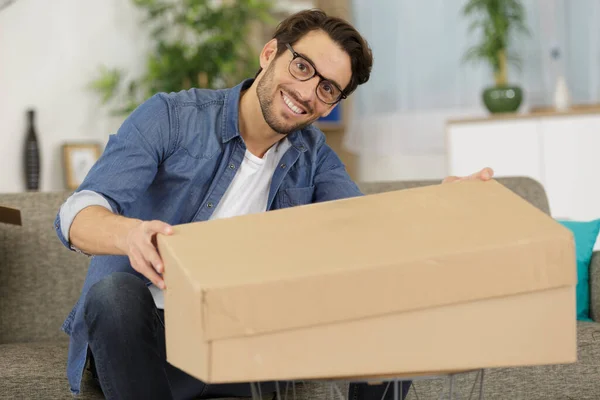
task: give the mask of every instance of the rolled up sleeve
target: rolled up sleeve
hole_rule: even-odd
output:
[[[110,209],[114,213],[124,215],[148,188],[153,181],[160,165],[174,150],[177,142],[177,126],[172,105],[166,95],[158,93],[138,107],[123,123],[116,134],[111,135],[103,154],[90,170],[75,193],[94,193],[101,197],[94,197],[96,203]],[[80,206],[86,202],[78,202],[75,206],[67,200],[61,207],[56,217],[55,228],[60,241],[70,249],[68,231],[77,212],[81,210]]]

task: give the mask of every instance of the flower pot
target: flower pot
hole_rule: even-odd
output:
[[[522,102],[523,97],[523,93],[521,88],[517,86],[495,86],[486,88],[483,92],[483,101],[488,110],[492,113],[505,113],[517,111]]]

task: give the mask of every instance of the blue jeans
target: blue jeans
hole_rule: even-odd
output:
[[[163,311],[156,308],[150,292],[141,279],[129,273],[114,273],[95,284],[87,294],[84,309],[84,318],[88,332],[92,371],[100,385],[106,398],[113,399],[204,399],[230,397],[252,397],[251,386],[247,383],[225,384],[206,384],[166,362],[164,318]],[[349,400],[395,400],[394,391],[387,384],[373,385],[355,383],[350,385]],[[275,382],[262,382],[259,387],[263,395],[276,392]],[[397,399],[404,399],[410,387],[410,383],[404,382],[402,393]],[[285,391],[284,383],[279,383],[280,390]]]

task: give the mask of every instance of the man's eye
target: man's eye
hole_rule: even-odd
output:
[[[297,62],[297,69],[302,72],[304,72],[308,70],[308,66],[305,63],[301,62]]]

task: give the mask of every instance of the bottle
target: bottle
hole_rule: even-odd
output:
[[[24,156],[24,167],[26,186],[27,191],[39,191],[40,175],[40,157],[39,146],[35,124],[35,112],[32,108],[27,111],[27,126]]]
[[[554,95],[554,105],[556,110],[560,112],[568,110],[570,106],[570,96],[566,80],[561,74],[557,80]]]

